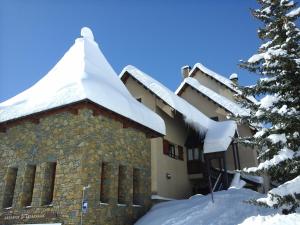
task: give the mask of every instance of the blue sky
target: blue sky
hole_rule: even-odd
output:
[[[80,29],[84,26],[90,27],[93,31],[95,38],[104,54],[118,74],[125,65],[132,64],[160,81],[174,91],[181,81],[180,67],[187,64],[192,66],[197,62],[201,62],[209,68],[227,77],[234,72],[238,72],[241,85],[247,85],[256,81],[256,76],[238,68],[239,59],[248,59],[256,50],[260,43],[256,35],[259,24],[250,14],[250,8],[257,8],[256,1],[252,0],[243,1],[229,0],[223,1],[217,0],[122,0],[0,0],[0,102],[10,98],[29,87],[45,75],[63,55],[80,35]]]

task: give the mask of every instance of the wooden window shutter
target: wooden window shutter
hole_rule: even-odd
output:
[[[183,147],[182,146],[178,146],[178,157],[180,160],[184,160],[183,151]]]
[[[163,142],[163,154],[164,154],[168,155],[169,153],[169,142],[168,141],[164,139]]]

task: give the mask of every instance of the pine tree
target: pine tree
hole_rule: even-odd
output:
[[[259,160],[264,163],[252,171],[265,171],[270,177],[272,183],[281,184],[300,175],[300,77],[300,48],[299,44],[300,36],[300,31],[297,26],[296,23],[300,15],[300,9],[293,1],[285,0],[257,0],[261,8],[252,11],[253,16],[262,22],[262,26],[258,31],[258,37],[262,40],[263,44],[259,47],[258,52],[251,57],[246,61],[242,61],[239,66],[261,76],[255,85],[244,87],[240,87],[242,90],[242,97],[249,96],[256,96],[262,99],[256,104],[251,103],[244,100],[240,100],[244,106],[250,109],[250,115],[236,118],[240,122],[254,125],[257,130],[256,134],[252,137],[240,139],[240,141],[249,144],[256,145],[259,150]],[[282,206],[290,198],[278,198],[278,205]],[[294,211],[295,203],[294,208],[288,212]]]

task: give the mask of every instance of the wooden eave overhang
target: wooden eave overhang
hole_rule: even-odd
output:
[[[32,114],[17,118],[6,121],[0,123],[0,132],[6,132],[6,130],[14,126],[21,124],[25,122],[31,122],[35,124],[39,123],[41,119],[51,115],[60,113],[64,112],[68,112],[74,115],[78,115],[78,111],[85,108],[93,111],[93,116],[101,115],[112,119],[120,122],[123,124],[123,128],[132,128],[136,129],[145,133],[148,138],[162,137],[163,135],[149,128],[130,119],[95,103],[88,99],[84,99],[84,100],[61,106]]]
[[[139,84],[145,89],[148,91],[157,98],[161,101],[166,105],[167,105],[175,111],[181,114],[180,112],[176,111],[176,109],[175,109],[166,102],[155,93],[142,83],[133,76],[128,72],[127,73],[127,70],[121,78],[122,82],[125,84],[129,77],[129,76]]]

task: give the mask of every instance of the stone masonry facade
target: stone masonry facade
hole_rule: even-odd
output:
[[[122,123],[108,117],[101,115],[94,116],[91,109],[79,109],[78,114],[73,114],[69,112],[60,112],[40,119],[38,123],[24,122],[10,128],[5,132],[0,132],[0,225],[32,223],[46,223],[55,222],[70,225],[79,225],[81,218],[82,191],[84,186],[89,186],[85,193],[88,204],[88,212],[82,215],[84,225],[111,224],[132,224],[150,208],[151,182],[151,152],[150,141],[143,132],[132,128],[124,128]],[[48,193],[54,183],[53,193]]]

